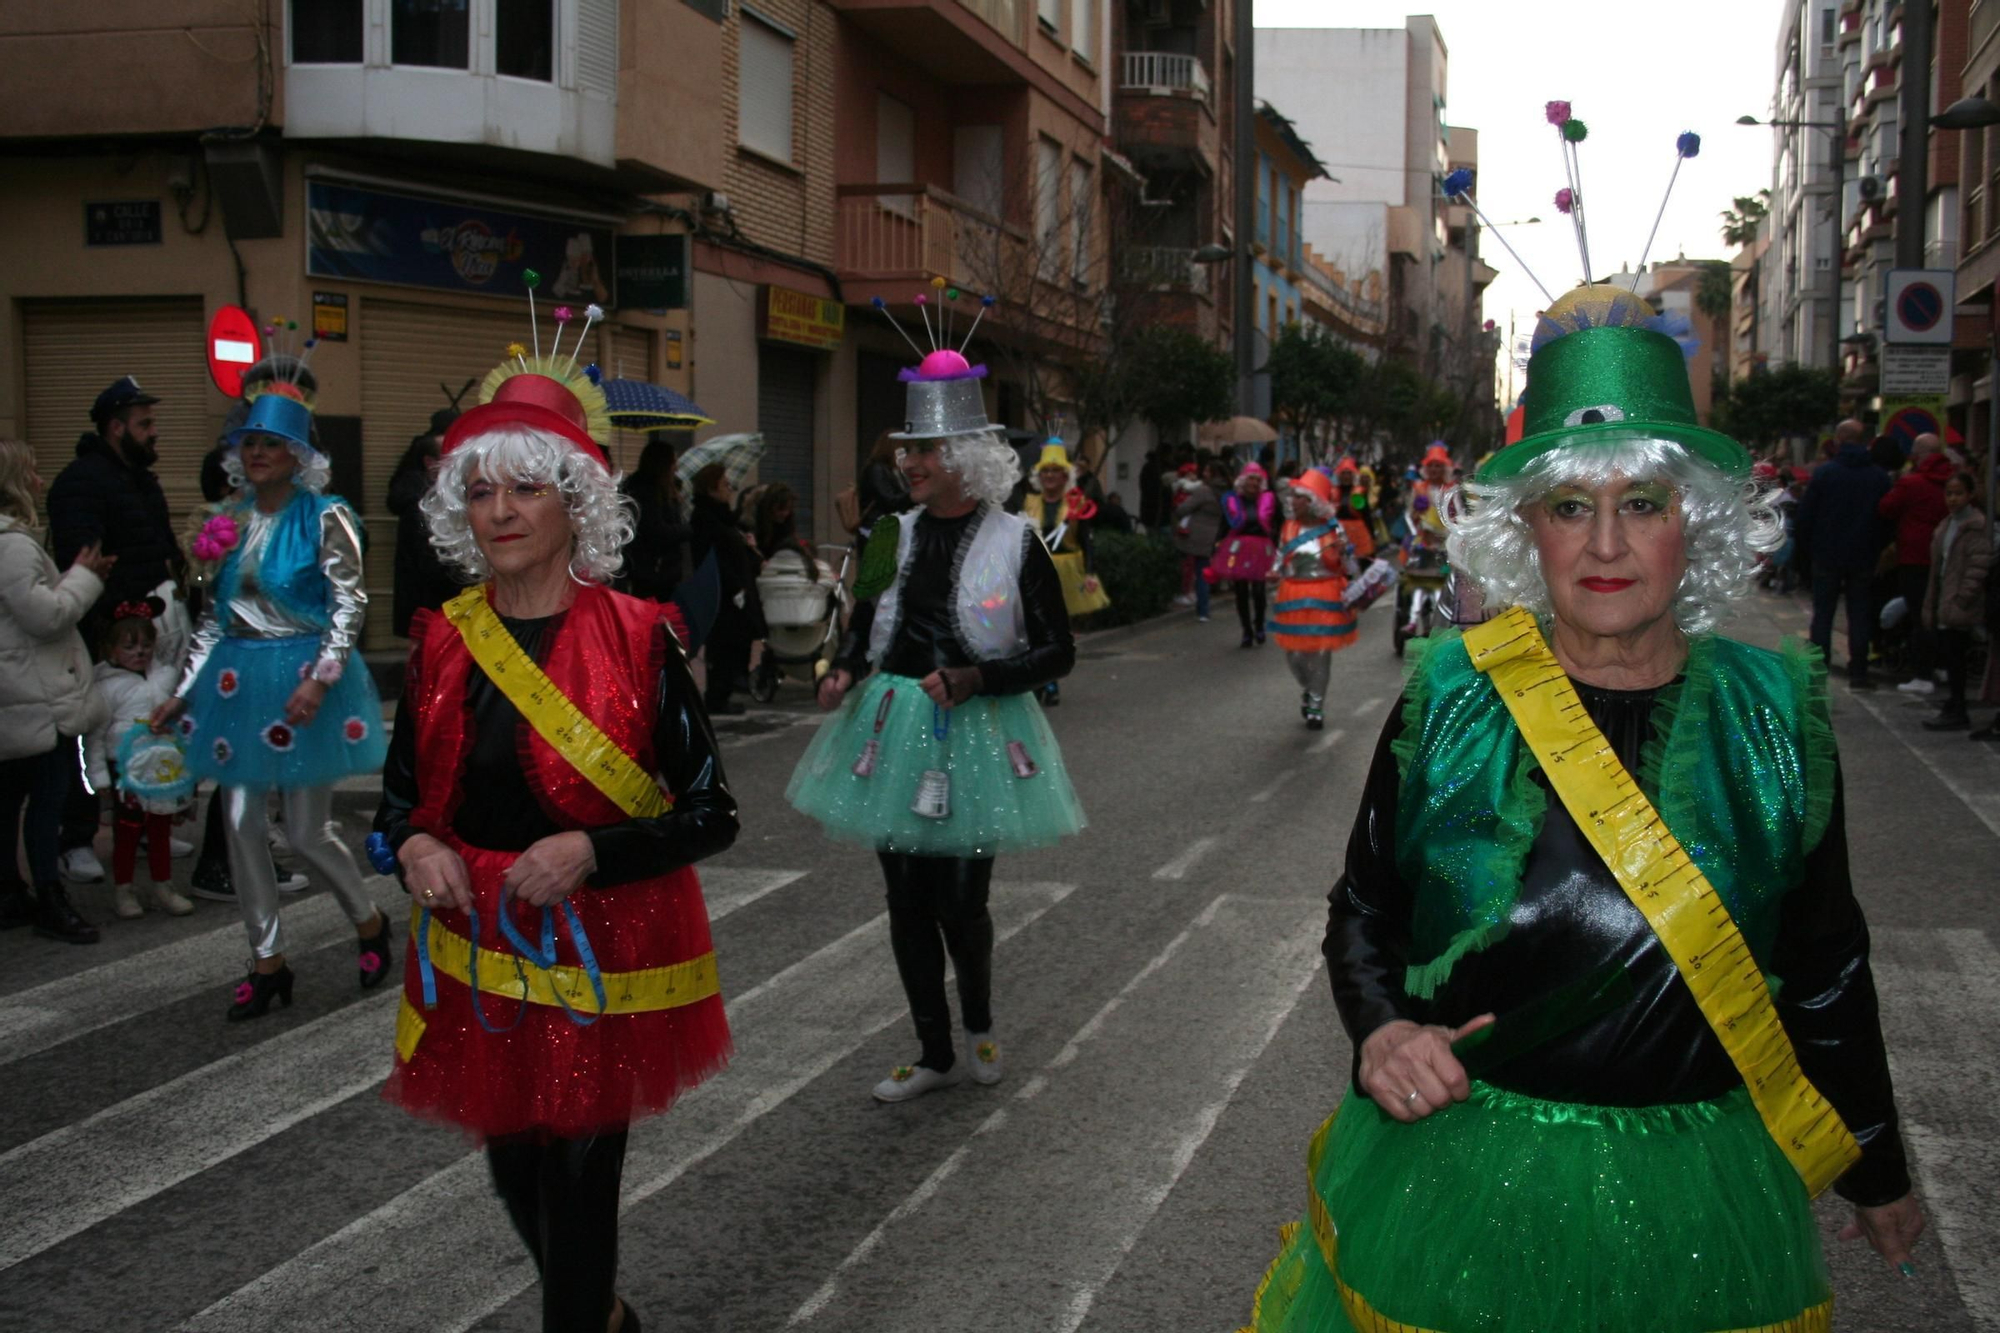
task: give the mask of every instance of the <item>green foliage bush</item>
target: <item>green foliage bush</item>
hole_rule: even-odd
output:
[[[1093,538],[1095,572],[1113,603],[1109,608],[1075,620],[1072,628],[1078,631],[1097,630],[1139,622],[1165,612],[1179,591],[1180,558],[1168,543],[1125,533],[1098,531]]]

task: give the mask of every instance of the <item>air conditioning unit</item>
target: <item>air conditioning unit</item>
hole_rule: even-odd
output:
[[[1873,201],[1882,197],[1884,190],[1883,182],[1880,178],[1872,175],[1860,178],[1857,184],[1860,198],[1865,201]]]
[[[731,202],[728,196],[723,192],[711,190],[704,193],[701,200],[701,211],[708,213],[727,214],[731,209]]]

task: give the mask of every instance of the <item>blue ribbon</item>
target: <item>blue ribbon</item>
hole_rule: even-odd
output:
[[[1288,555],[1308,544],[1316,542],[1339,527],[1337,523],[1327,523],[1305,531],[1283,545],[1283,553]]]
[[[518,930],[507,911],[499,912],[501,932],[517,951],[512,960],[524,993],[514,1020],[503,1027],[495,1027],[483,1013],[479,982],[480,924],[477,911],[468,911],[471,945],[469,973],[473,1015],[486,1032],[500,1035],[519,1026],[530,1002],[524,961],[546,972],[558,965],[555,947],[555,910],[546,906],[542,908],[540,945],[531,944]],[[590,1026],[603,1015],[609,1003],[600,968],[583,925],[573,905],[566,900],[561,905],[581,964],[597,1001],[597,1012],[585,1015],[570,1005],[559,986],[550,986],[566,1016],[577,1026]],[[437,1001],[436,976],[427,941],[433,912],[423,908],[417,933],[417,950],[424,1009],[434,1009]]]

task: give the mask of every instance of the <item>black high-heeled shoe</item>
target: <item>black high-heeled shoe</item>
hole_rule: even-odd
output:
[[[233,991],[232,1004],[226,1015],[228,1021],[239,1021],[261,1017],[267,1013],[274,998],[288,1008],[292,1002],[294,975],[286,964],[274,973],[262,973],[253,969]]]
[[[386,912],[378,912],[381,922],[381,929],[374,937],[358,939],[359,959],[359,983],[363,990],[373,989],[387,979],[392,969],[393,959],[390,948],[391,940],[390,922]]]

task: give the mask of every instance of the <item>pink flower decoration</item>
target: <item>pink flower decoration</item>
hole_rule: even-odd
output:
[[[1571,102],[1564,100],[1552,100],[1546,103],[1545,111],[1548,122],[1553,125],[1560,126],[1572,118],[1572,111]]]
[[[227,514],[217,514],[207,520],[192,544],[192,550],[197,559],[207,562],[218,561],[237,544],[240,534],[235,520]]]
[[[1574,194],[1571,188],[1565,187],[1557,191],[1554,200],[1554,205],[1560,213],[1569,214],[1573,211],[1574,203]]]
[[[567,306],[557,306],[552,313],[558,324],[569,322],[573,317],[573,310]]]
[[[233,994],[234,1003],[241,1005],[249,1003],[254,998],[255,992],[253,984],[247,980],[238,985]]]

